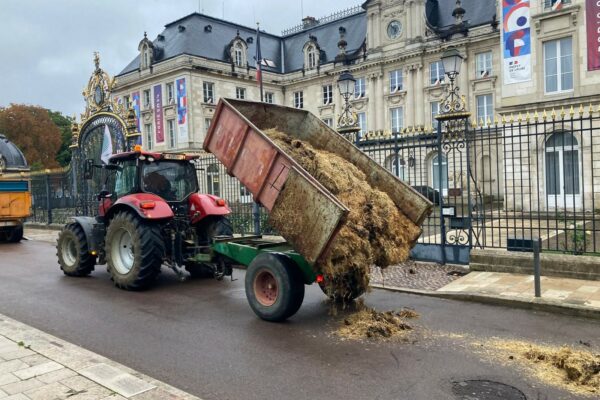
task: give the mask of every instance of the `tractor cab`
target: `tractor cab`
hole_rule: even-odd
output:
[[[197,157],[183,154],[145,152],[140,150],[111,156],[110,165],[114,165],[116,170],[114,181],[114,194],[117,198],[136,193],[147,193],[156,195],[168,202],[183,202],[191,195],[198,191],[198,186],[196,172],[193,162]]]

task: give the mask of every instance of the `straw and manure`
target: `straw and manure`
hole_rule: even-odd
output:
[[[413,243],[420,233],[420,228],[411,221],[398,207],[387,194],[371,186],[368,182],[365,173],[349,161],[333,153],[316,148],[306,142],[294,139],[274,128],[263,132],[268,136],[292,158],[334,195],[350,210],[347,220],[334,240],[325,261],[320,266],[325,278],[326,285],[324,291],[335,300],[348,301],[365,292],[368,287],[370,266],[375,265],[385,267],[403,262],[407,259]],[[275,229],[282,229],[290,222],[283,216],[271,216],[270,223]]]

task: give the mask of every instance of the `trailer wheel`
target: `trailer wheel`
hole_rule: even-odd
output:
[[[9,231],[6,236],[8,242],[13,243],[17,243],[21,241],[23,237],[23,226],[24,225],[20,224]]]
[[[304,280],[300,269],[292,260],[282,254],[268,253],[261,253],[252,261],[247,270],[245,280],[245,292],[251,308],[261,319],[274,322],[282,321],[292,316],[299,310],[304,298]]]
[[[64,274],[68,276],[79,277],[88,276],[94,269],[97,258],[89,253],[89,248],[85,234],[82,228],[78,224],[72,223],[65,226],[59,235],[57,242],[57,256],[60,267]]]
[[[159,225],[144,221],[128,212],[119,212],[111,221],[108,227],[106,238],[106,254],[108,271],[116,287],[127,290],[139,290],[147,288],[154,280],[159,273],[165,252],[165,247]]]

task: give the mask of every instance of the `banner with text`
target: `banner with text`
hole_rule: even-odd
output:
[[[182,144],[183,143],[188,141],[188,105],[187,98],[186,85],[185,78],[181,78],[176,80],[177,95],[177,104],[178,126],[178,143]]]
[[[503,54],[503,62],[504,84],[512,84],[524,82],[531,80],[531,47],[530,24],[530,4],[529,0],[503,0],[503,32],[502,36]]]
[[[588,71],[599,70],[600,68],[600,0],[586,0],[586,15],[587,37],[588,70]]]
[[[164,143],[164,130],[163,115],[162,92],[162,85],[158,85],[154,86],[153,90],[154,96],[154,107],[155,125],[155,129],[156,143]]]

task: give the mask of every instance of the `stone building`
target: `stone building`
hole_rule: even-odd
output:
[[[516,84],[508,79],[502,28],[503,1],[490,0],[368,0],[361,5],[324,18],[304,18],[301,24],[278,35],[261,32],[261,56],[270,62],[263,67],[265,101],[309,110],[335,129],[343,103],[335,82],[343,71],[349,70],[357,80],[352,104],[359,117],[362,135],[385,137],[402,131],[432,132],[447,83],[440,57],[449,46],[456,47],[465,59],[457,83],[476,124],[491,126],[504,115],[521,112],[534,114],[545,109],[597,104],[600,72],[587,70],[585,0],[563,0],[558,8],[555,0],[512,1],[507,3],[528,3],[530,8],[525,22],[530,32],[530,78]],[[138,47],[138,55],[117,76],[116,96],[124,103],[135,106],[139,113],[139,125],[145,147],[158,150],[199,151],[219,97],[261,100],[255,76],[256,29],[204,15],[193,13],[171,23],[151,42],[145,35]],[[555,125],[547,133],[534,136],[541,143],[525,145],[521,133],[505,128],[501,137],[481,146],[472,155],[477,171],[477,178],[487,197],[506,198],[505,208],[519,210],[545,209],[578,205],[585,201],[584,196],[573,195],[573,205],[558,201],[565,190],[565,168],[572,177],[575,167],[565,162],[565,151],[578,151],[578,157],[591,158],[591,141],[570,133],[572,127]],[[447,159],[439,160],[435,148],[418,150],[417,166],[409,176],[386,154],[377,154],[380,162],[414,185],[430,186],[446,196],[448,189],[464,184],[464,161],[454,165]],[[580,166],[581,178],[567,190],[592,184],[591,173]],[[542,177],[534,189],[530,180],[523,190],[522,181],[534,176]],[[435,178],[441,162],[448,182]],[[208,179],[205,190],[216,191],[214,180]],[[532,157],[540,157],[544,162],[531,164]]]

